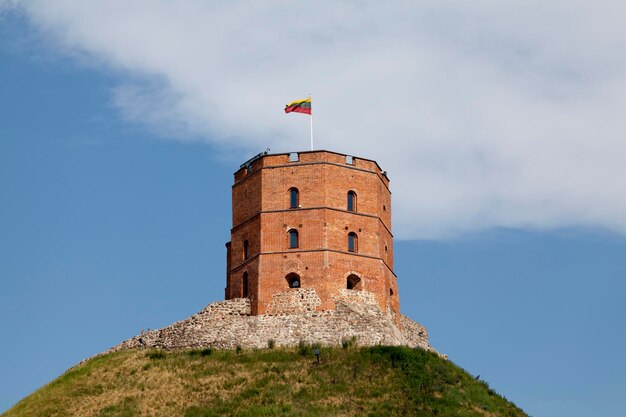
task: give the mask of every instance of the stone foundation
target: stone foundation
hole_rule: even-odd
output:
[[[212,303],[195,315],[161,329],[144,332],[110,349],[109,352],[123,349],[147,347],[169,349],[205,348],[234,349],[238,346],[245,348],[266,348],[270,339],[278,346],[293,346],[302,341],[309,343],[319,343],[323,345],[340,345],[343,339],[356,337],[358,345],[403,345],[430,350],[435,350],[428,344],[428,333],[424,327],[405,316],[400,316],[400,328],[396,327],[396,319],[380,309],[373,294],[363,291],[343,290],[334,298],[335,310],[315,311],[320,301],[314,289],[292,289],[274,295],[268,311],[272,314],[251,316],[250,299],[241,298]]]

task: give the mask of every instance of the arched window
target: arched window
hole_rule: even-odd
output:
[[[299,192],[297,188],[291,188],[289,189],[290,201],[290,208],[299,208]]]
[[[301,282],[300,277],[298,274],[294,273],[289,273],[285,278],[289,286],[289,288],[300,288],[301,286]]]
[[[242,284],[242,296],[243,298],[247,298],[248,296],[249,276],[247,271],[243,273]]]
[[[361,280],[357,275],[353,274],[352,274],[347,277],[347,287],[345,288],[352,290],[360,290],[362,289]]]
[[[245,260],[249,259],[249,244],[248,240],[244,240],[243,245],[243,259]]]
[[[294,229],[290,229],[288,233],[289,237],[289,248],[297,248],[299,247],[298,236],[298,231]]]
[[[355,192],[353,191],[349,191],[347,195],[347,210],[352,212],[356,212],[357,210],[357,205],[356,207],[357,201],[357,197]]]
[[[356,234],[357,233],[351,232],[348,235],[348,250],[351,252],[357,252],[358,250],[358,238]]]

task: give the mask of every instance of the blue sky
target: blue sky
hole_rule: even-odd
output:
[[[604,72],[591,67],[605,55],[580,56],[547,37],[549,51],[558,51],[558,64],[542,60],[547,51],[535,48],[550,20],[535,20],[536,38],[523,37],[523,23],[506,32],[487,17],[488,6],[477,5],[476,13],[489,29],[464,42],[458,32],[438,37],[427,31],[421,46],[444,64],[451,50],[471,51],[475,61],[465,69],[491,68],[492,83],[470,71],[472,85],[447,72],[451,85],[419,86],[424,97],[439,91],[450,107],[444,112],[432,103],[426,121],[421,113],[406,124],[383,109],[404,95],[387,82],[358,96],[379,100],[373,133],[392,132],[381,146],[360,127],[364,122],[341,108],[342,94],[331,95],[312,74],[301,72],[306,79],[286,78],[283,86],[264,66],[270,57],[281,63],[290,50],[245,49],[259,64],[257,68],[226,52],[220,42],[206,46],[225,69],[183,50],[180,56],[151,55],[152,43],[140,36],[128,40],[129,47],[99,32],[88,7],[76,11],[40,1],[17,6],[0,2],[0,312],[3,335],[0,345],[0,410],[4,410],[75,363],[147,328],[158,328],[190,315],[223,296],[226,243],[230,226],[230,189],[232,174],[242,161],[269,146],[278,151],[306,149],[308,125],[300,118],[282,115],[283,104],[305,93],[309,82],[320,92],[319,146],[378,160],[389,173],[394,194],[395,257],[403,313],[428,326],[432,344],[458,364],[486,381],[533,416],[623,416],[626,366],[625,301],[626,252],[622,141],[619,120],[624,105],[602,94],[591,97],[605,116],[599,119],[591,108],[578,109],[580,99],[605,84],[616,87],[619,62],[608,62]],[[325,86],[332,83],[331,73],[353,98],[361,84],[386,74],[403,79],[394,63],[406,64],[402,48],[385,55],[386,65],[355,60],[371,66],[358,72],[340,72],[345,44],[335,42],[336,30],[327,22],[323,54],[329,68],[316,67]],[[447,10],[417,10],[456,27],[469,27],[471,22]],[[594,31],[595,38],[569,32],[567,39],[588,48],[596,42],[608,48],[614,40]],[[510,92],[500,113],[483,114],[497,95],[478,96],[476,84],[486,91]],[[494,33],[502,35],[498,40],[519,43],[515,56],[481,40]],[[363,45],[345,40],[360,30],[359,21],[371,22],[365,13],[342,30],[344,42],[358,51]],[[492,68],[530,56],[532,64],[515,67],[514,81]],[[519,115],[537,105],[559,123],[540,117],[533,125]],[[277,89],[273,95],[245,87],[266,82]],[[437,68],[421,64],[420,76],[432,81]],[[486,106],[479,111],[457,95],[457,90]],[[379,31],[380,39],[369,39],[368,48],[378,49],[388,35]],[[238,114],[232,97],[249,99]],[[203,77],[186,71],[195,64],[202,65]],[[250,19],[248,10],[221,12]],[[99,9],[96,20],[106,26],[106,13]],[[525,130],[529,141],[506,129]],[[508,163],[520,168],[514,172],[499,168]],[[519,95],[520,86],[529,86],[523,101]],[[571,128],[594,136],[572,136]],[[350,12],[349,8],[332,16],[338,20]],[[168,50],[157,33],[153,42]],[[543,163],[546,155],[550,157],[556,170]],[[243,87],[225,73],[237,74]],[[225,81],[204,84],[204,77]],[[570,64],[585,73],[568,72]],[[76,22],[91,22],[89,31]],[[501,144],[488,139],[498,133]]]

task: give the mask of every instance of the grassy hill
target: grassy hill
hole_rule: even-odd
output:
[[[527,416],[524,412],[454,364],[428,352],[401,347],[321,348],[321,362],[316,361],[309,345],[290,349],[269,349],[250,351],[218,351],[209,349],[190,351],[127,350],[97,357],[71,369],[57,379],[24,399],[5,413],[2,417],[67,416],[103,417],[162,416],[206,417],[211,416],[510,416]]]

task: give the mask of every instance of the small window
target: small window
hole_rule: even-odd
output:
[[[358,250],[358,238],[356,234],[357,233],[352,232],[348,234],[348,250],[351,252],[357,252]]]
[[[292,162],[298,162],[299,160],[299,154],[297,152],[293,152],[289,154],[289,161]]]
[[[249,244],[248,240],[244,240],[243,245],[243,259],[245,260],[249,259]]]
[[[394,295],[394,292],[392,288],[390,288],[389,291],[389,295],[392,296]]]
[[[345,160],[346,164],[353,165],[354,165],[354,157],[352,156],[346,155]]]
[[[352,212],[356,212],[356,204],[357,202],[356,197],[356,193],[353,191],[349,191],[347,195],[347,210]]]
[[[294,229],[292,229],[288,232],[289,236],[289,247],[293,249],[294,248],[298,248],[299,244],[298,239],[298,231]]]
[[[242,283],[242,298],[246,298],[248,297],[248,293],[249,277],[248,272],[244,272],[243,274]]]
[[[301,282],[300,277],[298,274],[294,273],[289,273],[285,278],[289,286],[289,288],[301,288]]]
[[[347,283],[346,288],[352,290],[361,290],[361,278],[354,274],[352,274],[347,277]]]
[[[290,208],[299,208],[299,192],[297,188],[292,188],[289,190],[290,200]]]

